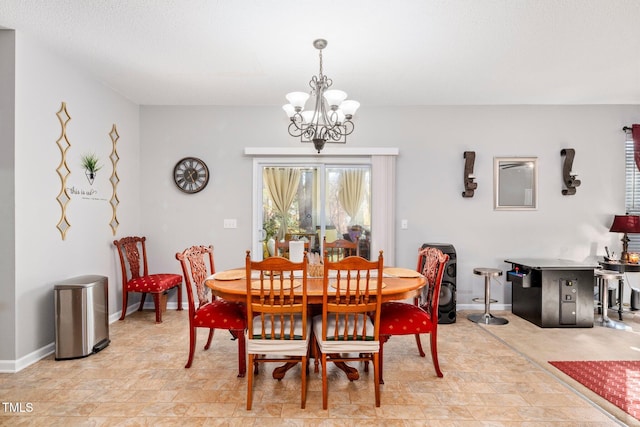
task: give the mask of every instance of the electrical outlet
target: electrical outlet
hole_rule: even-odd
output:
[[[226,229],[233,229],[237,228],[237,220],[235,219],[224,219],[224,222],[223,227]]]

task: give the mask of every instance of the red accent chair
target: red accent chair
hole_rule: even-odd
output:
[[[209,328],[209,334],[204,350],[209,350],[215,329],[222,329],[229,330],[234,340],[238,340],[238,356],[239,370],[238,377],[244,377],[246,372],[245,340],[246,318],[246,311],[243,304],[231,302],[215,297],[210,302],[209,297],[210,290],[205,286],[205,279],[215,273],[213,253],[213,246],[193,246],[180,253],[176,253],[176,258],[180,261],[186,285],[189,310],[189,329],[190,343],[188,361],[184,368],[190,368],[193,361],[196,343],[196,328]],[[197,301],[194,297],[194,287],[196,291]]]
[[[126,314],[128,297],[128,292],[138,292],[143,293],[138,311],[142,311],[147,293],[152,294],[154,302],[156,317],[156,323],[162,323],[162,310],[160,304],[160,295],[173,288],[177,288],[178,310],[182,310],[182,276],[178,274],[149,274],[148,269],[146,247],[145,243],[146,237],[130,236],[113,242],[118,251],[121,268],[122,286],[122,312],[120,320],[124,320]]]
[[[449,259],[449,255],[445,254],[437,248],[427,247],[419,249],[417,270],[426,278],[426,285],[422,290],[420,298],[415,298],[414,304],[398,302],[382,303],[380,325],[380,383],[383,383],[383,345],[393,335],[415,335],[418,349],[421,357],[426,357],[420,342],[420,334],[430,333],[431,354],[437,377],[443,377],[438,361],[437,352],[437,333],[439,296],[444,270]]]

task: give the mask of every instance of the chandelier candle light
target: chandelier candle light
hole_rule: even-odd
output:
[[[309,83],[312,92],[292,92],[287,94],[286,99],[290,102],[282,107],[291,121],[288,128],[289,134],[294,137],[300,137],[302,142],[313,142],[315,148],[319,154],[327,142],[334,143],[346,143],[346,136],[352,133],[354,129],[354,125],[352,121],[353,116],[360,105],[356,100],[346,100],[347,94],[341,90],[329,89],[332,85],[332,80],[323,74],[322,50],[327,46],[327,41],[323,39],[318,39],[313,42],[314,47],[319,50],[319,74],[312,77]],[[304,110],[305,105],[310,96],[315,97],[315,106],[313,110]]]

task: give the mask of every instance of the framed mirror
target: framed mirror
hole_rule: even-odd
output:
[[[533,210],[537,209],[537,157],[494,157],[494,210]]]

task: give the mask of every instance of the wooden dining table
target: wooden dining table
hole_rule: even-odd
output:
[[[233,272],[237,272],[237,279],[231,279],[221,280],[217,278],[218,273],[209,276],[205,281],[206,286],[212,290],[213,294],[226,300],[245,303],[247,296],[247,286],[245,278],[245,268],[239,268],[237,269],[227,270],[223,273],[233,273],[226,276],[229,277],[234,277]],[[412,298],[417,295],[422,287],[426,284],[426,280],[423,276],[419,275],[415,277],[403,277],[393,276],[385,273],[383,276],[382,302]],[[307,301],[309,305],[322,304],[323,286],[323,277],[308,277],[307,282]]]
[[[382,302],[412,299],[417,296],[426,283],[426,278],[409,269],[386,267],[383,275]],[[214,274],[208,277],[205,281],[206,286],[210,288],[213,294],[228,301],[246,303],[247,293],[246,272],[245,268],[237,268]],[[323,277],[307,277],[307,304],[321,306],[323,293]],[[351,381],[356,380],[360,377],[357,369],[349,366],[342,362],[336,362],[336,366],[343,370]],[[273,377],[277,379],[283,378],[287,370],[296,364],[287,364],[277,368],[273,372]],[[394,275],[386,273],[386,271],[395,273]],[[415,276],[413,277],[400,277],[402,276]]]

